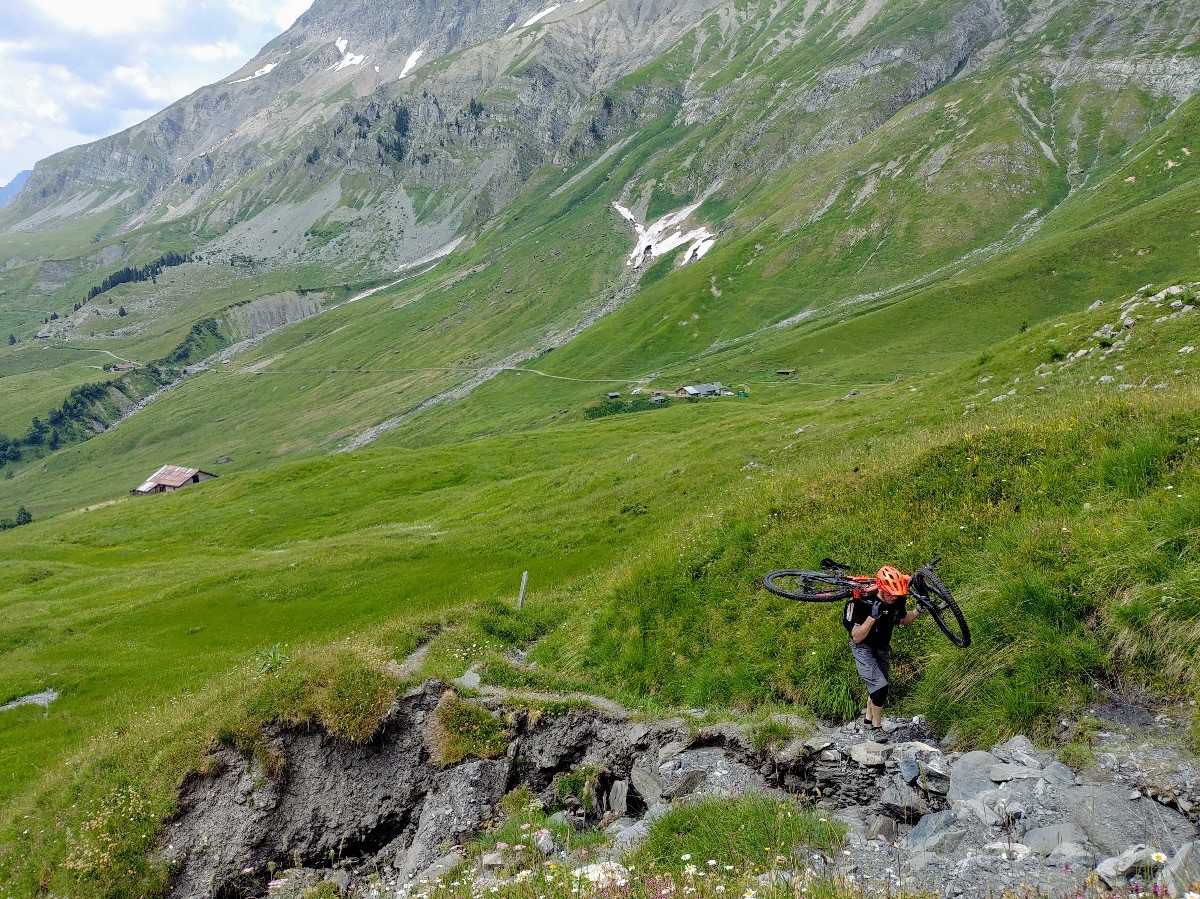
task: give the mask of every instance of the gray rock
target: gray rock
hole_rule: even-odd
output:
[[[944,854],[954,851],[961,843],[966,835],[966,829],[962,827],[953,812],[946,810],[923,816],[908,836],[905,845],[912,851],[934,851]]]
[[[614,835],[618,834],[623,830],[631,826],[635,823],[634,819],[627,817],[620,817],[607,826],[604,830],[605,834]]]
[[[1086,785],[1056,790],[1063,820],[1073,823],[1088,836],[1088,840],[1097,850],[1100,856],[1116,856],[1126,848],[1140,843],[1149,834],[1154,834],[1158,847],[1170,855],[1194,836],[1195,830],[1190,821],[1173,809],[1154,803],[1130,803],[1123,792],[1106,785]]]
[[[993,786],[989,773],[992,767],[1001,763],[991,752],[973,751],[965,754],[954,763],[951,769],[950,782],[946,798],[951,802],[972,798]]]
[[[453,684],[460,688],[470,690],[475,690],[479,688],[481,684],[481,676],[474,668],[470,668],[459,677],[453,680]]]
[[[884,767],[887,750],[885,745],[876,743],[872,741],[857,743],[850,747],[850,756],[856,763],[865,767]]]
[[[1053,761],[1042,769],[1041,775],[1047,782],[1053,786],[1067,787],[1075,785],[1075,775],[1068,766],[1058,761]]]
[[[895,819],[884,815],[878,815],[872,821],[870,826],[867,831],[867,840],[882,840],[889,843],[893,841],[897,835],[897,825]]]
[[[465,862],[465,857],[461,850],[455,848],[439,858],[425,870],[416,876],[416,880],[433,880],[444,875]]]
[[[564,811],[558,811],[551,815],[547,818],[549,824],[568,825],[574,826],[574,819]]]
[[[642,821],[648,824],[658,820],[671,811],[672,805],[662,802],[657,802],[649,807]]]
[[[923,870],[931,864],[937,861],[937,857],[934,853],[922,851],[914,853],[905,860],[905,865],[908,870],[913,873],[918,873]]]
[[[1095,854],[1085,845],[1072,842],[1066,842],[1058,844],[1046,858],[1046,864],[1052,867],[1061,868],[1065,866],[1080,870],[1092,868],[1095,864]]]
[[[616,834],[616,841],[618,845],[628,846],[643,839],[648,835],[649,828],[644,820],[635,823],[623,829]]]
[[[657,775],[643,767],[637,766],[631,770],[630,781],[634,789],[648,806],[652,806],[661,800],[663,786],[661,781]]]
[[[1136,872],[1155,872],[1163,866],[1152,859],[1153,850],[1145,845],[1138,845],[1129,848],[1118,855],[1104,859],[1096,866],[1096,874],[1111,888],[1121,888],[1127,886],[1129,876]]]
[[[707,780],[706,774],[703,770],[693,769],[686,772],[669,787],[664,790],[664,798],[673,799],[685,797],[700,790]]]
[[[746,793],[759,793],[768,790],[765,781],[759,773],[719,748],[688,749],[660,771],[662,775],[662,797],[673,799],[696,795],[742,795]]]
[[[1158,883],[1165,887],[1169,895],[1175,899],[1179,899],[1187,893],[1190,885],[1200,881],[1200,845],[1193,841],[1185,844],[1179,849],[1163,869],[1158,878]]]
[[[440,772],[431,791],[427,794],[420,811],[418,827],[407,850],[397,866],[404,876],[409,876],[430,866],[439,858],[445,845],[453,844],[477,831],[505,792],[510,766],[508,759],[469,762]]]
[[[1031,754],[1037,751],[1035,746],[1029,738],[1023,735],[1016,735],[996,748],[999,750],[1006,751],[1010,753],[1019,752]]]
[[[814,754],[819,753],[834,746],[834,742],[830,739],[821,735],[817,735],[809,738],[803,741],[803,745],[808,752]]]
[[[553,854],[555,847],[553,836],[550,832],[538,831],[532,835],[531,842],[538,852],[545,856]]]
[[[658,756],[658,763],[660,766],[676,757],[687,748],[687,744],[682,742],[674,741],[664,745],[659,749]]]
[[[1078,844],[1082,846],[1087,844],[1087,836],[1074,824],[1067,822],[1037,828],[1027,831],[1022,838],[1022,842],[1030,848],[1033,852],[1043,856],[1049,856],[1060,845],[1066,843]]]
[[[480,866],[485,869],[498,868],[504,866],[504,858],[501,852],[490,852],[482,855],[479,859]]]
[[[627,810],[627,804],[629,783],[625,780],[617,780],[613,784],[609,791],[608,798],[609,809],[615,814],[619,816],[624,815]]]
[[[904,821],[913,821],[932,812],[925,798],[919,793],[897,776],[891,779],[880,798],[880,805],[887,811]]]
[[[988,772],[989,779],[996,783],[1003,783],[1014,780],[1027,779],[1036,779],[1041,777],[1041,770],[1022,765],[1001,763],[991,767]]]

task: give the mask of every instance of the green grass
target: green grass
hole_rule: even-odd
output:
[[[510,737],[504,722],[480,705],[451,693],[445,697],[436,710],[433,736],[434,756],[438,764],[444,767],[456,764],[468,758],[492,758],[503,754],[507,749]]]
[[[638,850],[638,866],[680,872],[689,864],[697,870],[712,874],[731,866],[744,870],[764,871],[791,866],[792,853],[798,848],[829,852],[841,848],[847,828],[815,810],[806,809],[790,800],[750,794],[739,798],[710,798],[676,807],[652,824],[648,835]]]

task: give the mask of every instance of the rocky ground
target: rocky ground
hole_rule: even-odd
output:
[[[162,853],[179,868],[174,896],[296,896],[326,880],[360,895],[395,896],[469,861],[475,889],[505,885],[502,859],[463,848],[494,816],[502,797],[520,785],[549,805],[554,801],[556,778],[584,766],[596,772],[586,803],[568,802],[556,820],[607,834],[605,846],[573,858],[544,831],[530,845],[544,855],[558,856],[562,866],[620,865],[671,806],[705,797],[761,792],[804,797],[850,827],[842,855],[797,856],[797,870],[819,864],[821,871],[871,891],[922,889],[950,896],[1025,887],[1060,896],[1097,882],[1111,888],[1156,887],[1178,898],[1200,877],[1196,762],[1166,739],[1171,723],[1116,725],[1095,735],[1102,748],[1087,773],[1076,772],[1022,736],[986,751],[952,752],[941,747],[921,719],[886,721],[884,743],[873,740],[856,723],[836,728],[784,717],[777,721],[805,734],[773,748],[756,749],[744,729],[731,723],[699,727],[685,719],[638,721],[613,708],[565,706],[552,713],[495,694],[474,700],[507,724],[509,743],[503,756],[437,765],[437,711],[455,693],[449,685],[429,680],[397,702],[373,742],[360,746],[337,741],[320,732],[282,729],[270,735],[275,767],[225,747],[214,749],[211,771],[184,784],[180,815],[170,826]]]

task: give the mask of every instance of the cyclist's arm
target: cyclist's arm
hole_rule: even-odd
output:
[[[856,644],[860,644],[866,637],[870,631],[876,620],[875,618],[868,616],[862,623],[855,625],[851,632],[852,639]]]
[[[919,615],[921,610],[917,607],[907,613],[903,619],[898,623],[901,625],[907,625],[913,622]]]

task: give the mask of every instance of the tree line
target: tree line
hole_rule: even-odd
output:
[[[181,265],[193,261],[192,253],[183,254],[169,251],[156,259],[140,267],[127,266],[107,276],[100,284],[89,289],[87,296],[88,301],[124,283],[148,281],[154,281],[164,268]]]
[[[26,508],[22,505],[18,510],[15,517],[11,518],[0,519],[0,531],[6,530],[21,526],[32,522],[33,518]]]

